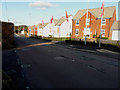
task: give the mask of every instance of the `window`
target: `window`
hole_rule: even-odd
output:
[[[79,20],[76,20],[76,25],[79,25]]]
[[[75,32],[76,35],[78,35],[79,31],[79,29],[76,29]]]
[[[102,21],[101,25],[106,25],[106,19],[102,19]]]
[[[101,33],[102,37],[105,37],[105,30],[103,29],[102,28]]]
[[[87,25],[90,25],[90,19],[86,19]]]

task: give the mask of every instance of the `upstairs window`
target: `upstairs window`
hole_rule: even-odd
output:
[[[76,25],[79,25],[79,20],[76,20]]]
[[[106,19],[102,19],[102,21],[101,25],[106,25]]]

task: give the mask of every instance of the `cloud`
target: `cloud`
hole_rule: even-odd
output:
[[[50,8],[58,5],[54,5],[48,2],[36,1],[37,2],[33,2],[29,4],[29,6],[34,7],[41,8],[39,9],[45,10],[46,8]]]

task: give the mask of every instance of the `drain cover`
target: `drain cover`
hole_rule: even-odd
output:
[[[96,68],[90,65],[88,65],[88,68],[95,70],[98,70]]]

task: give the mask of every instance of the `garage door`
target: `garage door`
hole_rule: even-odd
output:
[[[112,40],[120,40],[120,31],[112,31]]]

